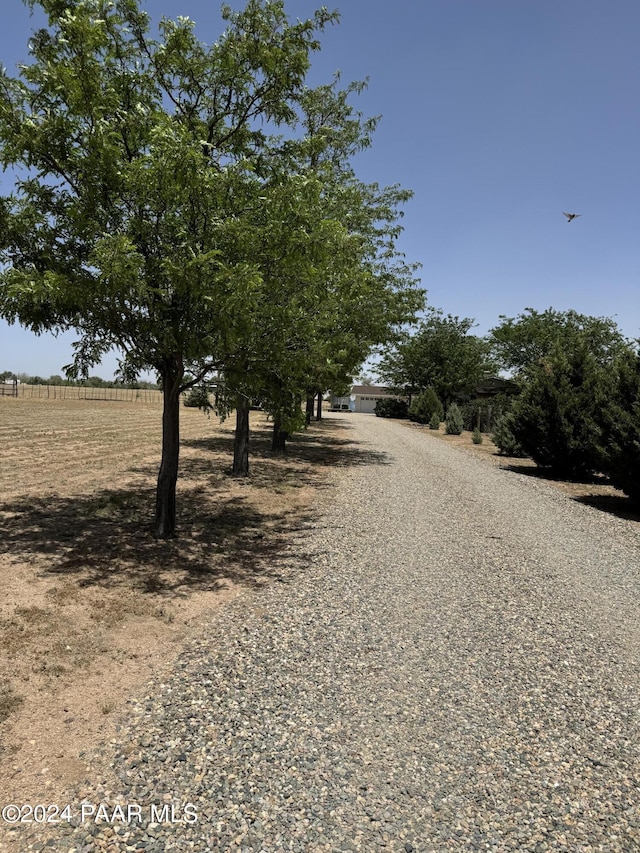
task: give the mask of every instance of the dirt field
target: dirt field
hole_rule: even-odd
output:
[[[268,452],[269,430],[263,415],[253,415],[252,478],[243,481],[230,477],[233,422],[221,425],[198,410],[182,408],[181,475],[178,490],[179,539],[159,543],[151,535],[155,479],[160,459],[161,407],[108,401],[0,398],[0,567],[3,588],[0,617],[0,802],[60,802],[64,789],[84,778],[83,752],[109,736],[125,698],[144,683],[152,671],[169,665],[179,652],[181,641],[203,623],[207,613],[248,585],[260,585],[281,572],[279,557],[288,533],[306,517],[334,452],[347,444],[335,422],[323,422],[292,442],[289,455],[277,459]]]

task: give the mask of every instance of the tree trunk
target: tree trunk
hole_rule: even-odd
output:
[[[322,392],[320,391],[317,395],[317,408],[316,421],[321,421],[322,417]]]
[[[306,400],[306,423],[308,427],[311,422],[314,412],[314,396],[309,396]]]
[[[234,476],[249,476],[249,433],[250,401],[245,395],[238,395],[236,411],[236,425],[234,439],[234,451],[233,468],[232,472]]]
[[[162,539],[174,538],[176,525],[176,488],[179,458],[179,412],[180,402],[179,389],[182,376],[182,369],[175,365],[162,372],[163,396],[162,440],[162,459],[157,481],[155,531],[156,537]]]
[[[281,422],[280,417],[276,416],[274,420],[272,440],[272,451],[276,453],[282,453],[286,452],[286,441],[289,436],[288,432],[281,429]]]

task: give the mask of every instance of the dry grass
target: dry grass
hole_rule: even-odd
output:
[[[186,637],[200,626],[207,613],[245,586],[256,588],[288,572],[281,552],[291,532],[307,521],[329,464],[358,464],[369,459],[339,433],[345,427],[338,421],[324,421],[293,441],[286,457],[273,457],[269,451],[270,430],[263,415],[252,416],[252,476],[248,479],[231,478],[232,424],[209,420],[198,410],[182,408],[181,476],[178,489],[178,539],[168,542],[155,541],[151,533],[155,479],[160,457],[161,413],[159,406],[100,401],[0,398],[0,444],[3,456],[0,478],[0,563],[4,594],[0,603],[0,758],[4,771],[0,779],[0,801],[40,801],[44,785],[48,799],[81,779],[86,768],[80,755],[100,738],[109,736],[117,708],[155,671],[170,664]]]

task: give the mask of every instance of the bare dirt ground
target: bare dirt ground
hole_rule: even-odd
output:
[[[509,457],[501,455],[488,434],[483,434],[483,442],[479,445],[473,444],[471,431],[465,431],[459,436],[445,434],[444,422],[440,426],[440,431],[405,420],[398,421],[407,428],[419,430],[483,459],[493,465],[541,480],[565,492],[578,501],[630,520],[640,521],[640,510],[634,506],[625,494],[611,485],[603,475],[595,475],[583,481],[566,481],[551,477],[532,460],[527,458]]]
[[[249,479],[231,478],[232,422],[221,425],[198,410],[182,408],[181,473],[178,488],[179,538],[170,542],[157,542],[151,534],[155,479],[160,458],[161,408],[156,405],[102,401],[0,398],[0,568],[3,590],[0,615],[0,803],[62,803],[65,790],[83,780],[86,770],[83,754],[111,736],[126,698],[142,687],[150,674],[172,664],[186,638],[200,627],[211,610],[249,586],[258,586],[280,575],[279,557],[290,533],[307,517],[324,479],[324,466],[350,454],[339,423],[326,420],[294,440],[286,457],[274,457],[268,452],[269,428],[263,415],[252,413],[252,473]]]

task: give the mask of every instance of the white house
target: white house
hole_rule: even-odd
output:
[[[331,395],[330,399],[331,409],[334,411],[348,411],[362,413],[374,413],[375,405],[378,400],[396,396],[385,387],[381,386],[369,386],[356,385],[352,386],[350,395],[341,397]]]

